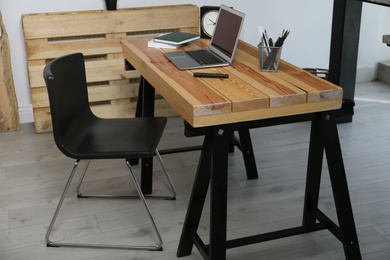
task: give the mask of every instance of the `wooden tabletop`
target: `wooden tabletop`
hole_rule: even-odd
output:
[[[189,123],[194,127],[198,127],[246,121],[322,111],[337,109],[341,107],[343,93],[341,88],[282,60],[278,72],[262,72],[259,68],[258,48],[244,42],[240,40],[232,65],[224,67],[188,70],[180,70],[163,55],[164,52],[188,49],[204,48],[208,47],[208,40],[201,39],[176,50],[152,48],[147,47],[147,43],[150,38],[139,38],[137,39],[127,39],[122,42],[123,53],[125,57],[180,114]],[[209,78],[193,78],[193,72],[224,73],[229,75],[229,79]]]

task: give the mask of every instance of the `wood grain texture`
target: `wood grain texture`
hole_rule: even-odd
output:
[[[88,84],[99,85],[104,85],[98,88],[90,88],[89,92],[92,107],[97,102],[104,102],[105,105],[92,110],[100,117],[134,117],[134,104],[138,91],[138,83],[140,75],[137,71],[126,71],[124,65],[124,59],[121,46],[121,40],[130,37],[134,38],[144,35],[156,35],[163,32],[172,31],[178,31],[198,33],[199,19],[199,8],[194,5],[172,5],[170,6],[150,7],[119,9],[115,11],[98,10],[54,13],[24,14],[22,17],[28,62],[29,79],[32,95],[32,100],[34,111],[34,120],[37,133],[51,131],[50,122],[50,113],[48,109],[48,101],[46,89],[42,73],[44,67],[50,60],[70,53],[81,52],[86,58],[86,70]],[[161,113],[168,116],[176,116],[177,112],[165,101],[160,101],[166,103],[162,107],[167,110]],[[130,109],[125,111],[119,109]]]
[[[4,24],[3,24],[1,12],[0,13],[0,132],[16,131],[20,129],[19,117],[18,106],[14,86],[10,56],[10,50],[7,32]]]
[[[231,66],[204,69],[184,70],[177,69],[164,55],[164,51],[171,51],[173,50],[148,48],[146,42],[150,39],[146,37],[142,39],[127,39],[123,41],[123,54],[134,66],[191,125],[195,127],[237,122],[312,112],[337,109],[341,107],[342,95],[342,89],[337,86],[311,74],[284,61],[277,72],[260,72],[257,48],[242,41],[239,42],[235,57]],[[193,78],[193,72],[229,73],[229,78],[225,79],[213,78]],[[183,47],[179,50],[202,48],[208,46],[208,40],[201,39]]]
[[[291,86],[289,88],[294,91],[294,87],[302,90],[307,96],[307,102],[318,102],[327,100],[338,99],[342,99],[342,89],[335,85],[325,80],[321,79],[312,74],[300,69],[292,64],[288,63],[281,59],[278,72],[273,74],[271,73],[266,73],[267,75],[272,77],[273,80],[278,80],[282,84],[288,84]],[[258,65],[258,54],[257,49],[252,47],[248,44],[242,41],[239,41],[240,48],[237,52],[238,56],[242,57],[248,61],[251,61],[252,65],[257,71]],[[297,90],[296,94],[303,93]]]
[[[169,61],[165,57],[160,49],[152,48],[147,47],[148,38],[137,40],[125,40],[123,45],[131,44],[134,49],[126,48],[123,49],[124,55],[133,65],[161,94],[181,115],[186,114],[191,117],[196,116],[201,116],[225,113],[229,113],[231,110],[230,102],[207,84],[193,77],[191,71],[178,71],[176,67]],[[144,61],[147,61],[147,64],[153,64],[153,66],[147,66]]]
[[[199,20],[198,7],[194,5],[170,5],[168,6],[162,6],[148,7],[119,9],[114,12],[103,10],[82,11],[72,12],[63,12],[40,14],[27,14],[22,16],[24,30],[26,39],[33,39],[74,36],[97,35],[111,33],[122,33],[159,30],[178,28],[193,28],[195,24],[199,24]],[[196,17],[193,13],[197,13]]]

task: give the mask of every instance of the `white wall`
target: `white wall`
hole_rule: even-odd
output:
[[[254,45],[258,43],[260,39],[256,29],[257,25],[263,25],[267,30],[270,37],[277,38],[283,29],[287,29],[291,32],[285,43],[283,51],[282,58],[300,67],[317,67],[328,68],[330,40],[333,5],[333,0],[256,0],[242,0],[238,1],[230,0],[221,1],[217,0],[195,0],[191,1],[165,0],[151,0],[147,1],[137,0],[118,0],[118,8],[192,3],[199,6],[206,5],[218,5],[222,3],[235,8],[246,14],[242,35],[242,39]],[[21,122],[32,122],[31,95],[28,80],[27,63],[21,19],[21,15],[25,13],[38,13],[64,11],[105,9],[104,0],[68,0],[64,1],[42,0],[27,1],[23,0],[0,0],[0,10],[7,30],[11,48],[11,59],[15,85],[15,89],[19,106]],[[374,6],[365,10],[362,24],[364,25],[362,33],[358,67],[369,68],[374,68],[377,60],[390,59],[390,48],[386,48],[381,39],[382,35],[390,32],[390,28],[386,31],[384,24],[389,25],[389,8]],[[370,37],[365,37],[366,33]]]

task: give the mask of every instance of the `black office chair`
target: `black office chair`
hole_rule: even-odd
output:
[[[167,121],[166,118],[161,117],[114,119],[103,119],[95,116],[89,107],[84,59],[82,53],[77,53],[64,56],[51,61],[44,69],[44,78],[47,86],[50,104],[53,131],[55,142],[61,152],[67,156],[77,160],[73,168],[47,232],[46,237],[47,246],[55,246],[112,248],[131,249],[160,250],[162,246],[162,240],[146,201],[131,167],[129,160],[133,158],[145,158],[152,157],[156,154],[161,164],[164,173],[168,181],[172,194],[161,198],[175,199],[176,191],[159,154],[157,148]],[[87,160],[86,164],[77,187],[78,197],[124,197],[122,196],[92,195],[83,195],[79,190],[91,159],[124,159],[129,170],[139,196],[142,200],[158,239],[158,245],[154,246],[110,245],[92,244],[58,243],[52,242],[49,237],[70,185],[79,164],[80,160]]]

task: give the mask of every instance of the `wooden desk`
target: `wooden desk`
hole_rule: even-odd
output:
[[[328,229],[344,244],[346,259],[361,259],[340,146],[335,118],[340,115],[352,115],[354,106],[342,107],[342,89],[324,80],[306,72],[282,60],[277,73],[260,72],[257,49],[241,40],[232,66],[209,69],[180,71],[164,57],[163,50],[146,47],[148,39],[123,40],[123,52],[126,58],[143,76],[183,117],[193,127],[203,127],[207,129],[197,172],[177,253],[178,257],[189,255],[194,244],[205,259],[226,260],[226,249],[273,239],[320,230]],[[306,187],[304,214],[302,226],[255,236],[226,241],[227,185],[227,167],[229,135],[232,131],[301,121],[312,121],[312,126]],[[318,209],[318,202],[323,156],[326,151],[329,170],[335,201],[339,226]],[[205,245],[198,235],[197,230],[210,181],[210,198],[211,202],[210,217],[210,245]],[[229,79],[194,78],[192,72],[201,71],[230,74]],[[187,49],[207,47],[207,41],[201,40],[184,47]]]
[[[259,67],[258,50],[245,42],[239,42],[233,66],[211,69],[207,69],[208,72],[225,73],[230,75],[230,79],[199,79],[192,76],[193,72],[206,70],[190,70],[180,71],[169,61],[165,57],[160,49],[148,48],[146,39],[139,40],[124,40],[123,45],[123,52],[125,57],[168,102],[194,127],[198,127],[283,116],[336,109],[341,107],[342,95],[342,89],[324,80],[318,78],[282,60],[277,73],[260,72]],[[187,46],[186,49],[207,47],[208,40],[200,40],[195,43]]]

